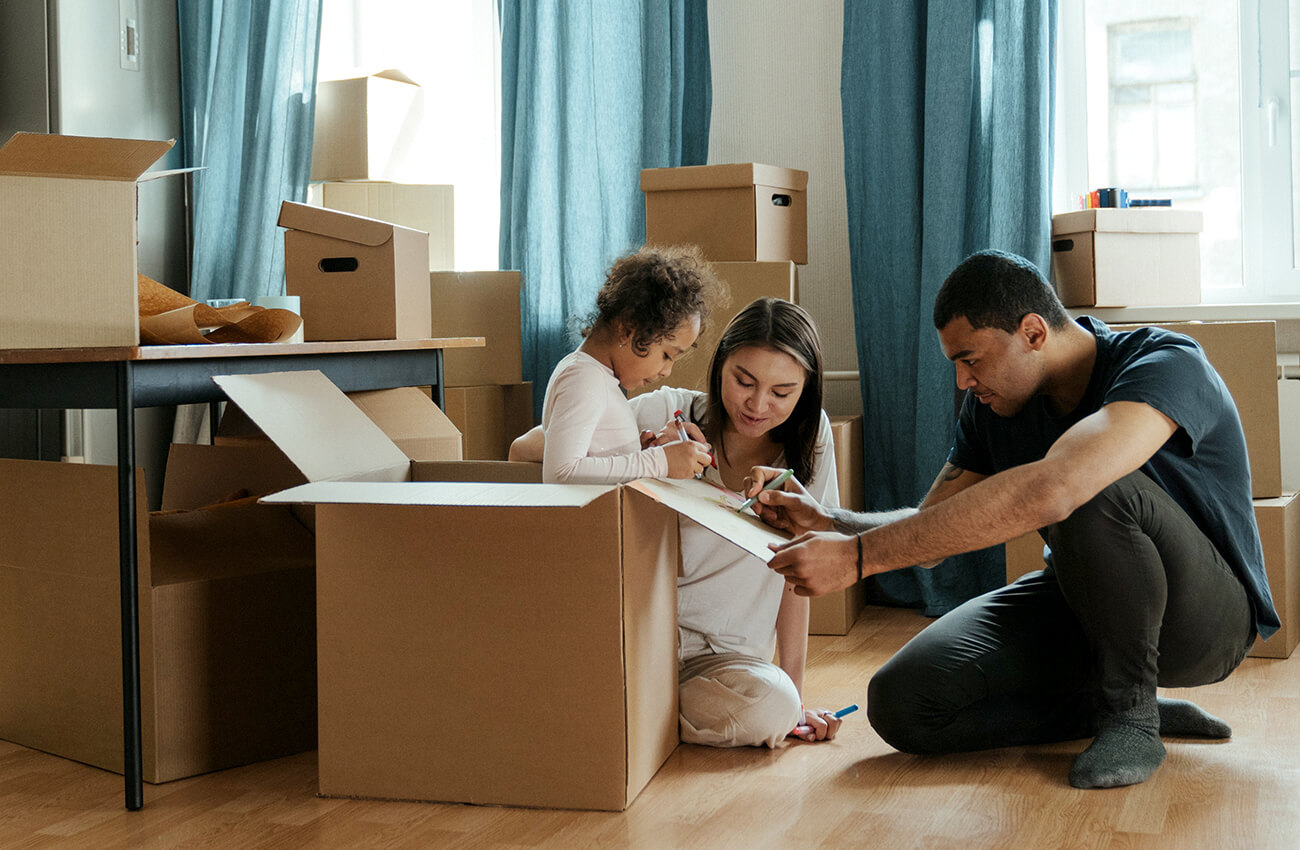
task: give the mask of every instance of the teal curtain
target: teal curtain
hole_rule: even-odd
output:
[[[183,159],[186,166],[204,168],[194,176],[191,296],[197,300],[284,294],[283,232],[275,226],[282,200],[305,201],[311,156],[321,0],[267,0],[258,3],[229,0],[178,0],[182,102]]]
[[[594,309],[595,295],[611,262],[645,242],[644,203],[639,183],[642,168],[703,164],[707,156],[711,90],[706,0],[647,0],[641,3],[552,3],[503,0],[499,6],[502,36],[502,146],[500,268],[521,270],[524,282],[521,306],[524,380],[533,381],[535,414],[539,414],[547,381],[556,362],[575,347],[569,321]]]
[[[841,88],[853,298],[864,413],[865,474],[869,509],[886,509],[920,502],[940,469],[954,434],[955,371],[941,353],[931,319],[934,296],[949,272],[967,255],[982,248],[999,248],[1025,255],[1047,273],[1050,254],[1050,189],[1056,0],[920,0],[914,3],[845,3]],[[1001,546],[951,559],[933,570],[914,568],[878,577],[875,590],[881,601],[918,606],[934,617],[964,600],[1005,583]]]

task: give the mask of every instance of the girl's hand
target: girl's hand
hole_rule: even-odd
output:
[[[825,709],[819,709],[815,711],[804,710],[804,720],[789,733],[789,737],[795,737],[808,742],[830,741],[834,738],[844,720],[835,717],[832,711]]]
[[[693,440],[682,441],[681,439],[663,446],[668,462],[668,478],[691,478],[703,472],[710,463],[711,457],[706,447],[702,444]]]

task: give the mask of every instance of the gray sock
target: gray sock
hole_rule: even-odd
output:
[[[1098,731],[1092,743],[1075,759],[1069,774],[1069,783],[1075,788],[1106,788],[1137,784],[1146,780],[1164,761],[1166,753],[1159,736],[1160,724],[1160,713],[1154,700],[1149,697],[1127,711],[1101,715],[1098,724]]]
[[[1229,739],[1232,733],[1229,724],[1188,701],[1161,697],[1157,699],[1159,712],[1159,728],[1161,736],[1182,737],[1194,737],[1214,739]]]

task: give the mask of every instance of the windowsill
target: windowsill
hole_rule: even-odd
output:
[[[1090,307],[1066,308],[1072,316],[1090,315],[1108,323],[1141,322],[1202,321],[1300,320],[1300,303],[1294,302],[1268,303],[1206,304],[1192,305],[1125,307],[1102,308]]]

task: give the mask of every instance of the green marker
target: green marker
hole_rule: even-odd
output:
[[[757,502],[758,496],[764,491],[774,490],[780,487],[794,475],[793,469],[787,468],[778,476],[765,484],[760,493],[744,501],[736,510],[738,513],[743,512]]]

